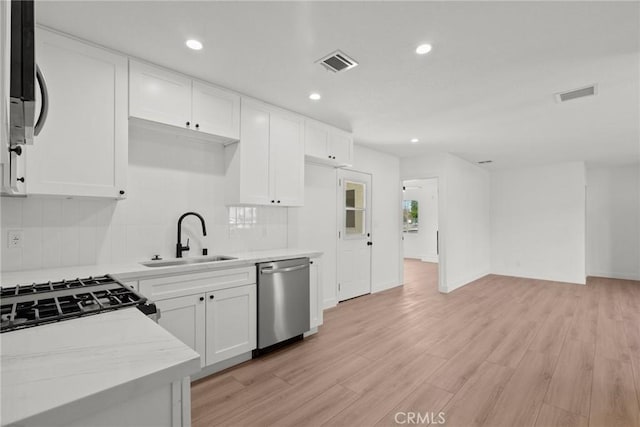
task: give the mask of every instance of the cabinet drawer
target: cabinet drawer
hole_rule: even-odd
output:
[[[140,280],[139,285],[140,293],[155,301],[212,291],[246,285],[256,283],[256,270],[254,266],[240,268],[226,269],[195,273],[168,276],[151,279]]]

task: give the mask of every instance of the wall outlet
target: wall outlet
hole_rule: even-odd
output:
[[[8,248],[22,248],[23,244],[23,234],[22,230],[9,230],[8,233],[7,244]]]

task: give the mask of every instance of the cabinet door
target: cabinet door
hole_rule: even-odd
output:
[[[310,121],[305,121],[305,155],[321,159],[329,159],[328,147],[329,139],[329,128],[321,124]]]
[[[271,194],[277,205],[286,206],[300,206],[304,204],[304,158],[303,125],[302,120],[297,117],[272,113],[270,123],[270,156],[269,160],[270,172]]]
[[[236,94],[208,85],[193,80],[192,97],[192,117],[193,127],[201,132],[219,136],[235,140],[239,140],[240,124],[240,97]]]
[[[129,67],[130,79],[129,116],[189,129],[191,125],[191,80],[187,77],[145,64],[130,60]]]
[[[209,292],[206,296],[207,305],[206,314],[206,364],[210,365],[250,351],[256,348],[256,334],[257,330],[256,317],[256,284]]]
[[[201,358],[201,366],[205,366],[205,315],[206,311],[205,298],[204,294],[198,294],[157,301],[155,303],[160,312],[159,324],[171,333],[177,338],[200,354]]]
[[[26,148],[26,182],[27,192],[33,194],[98,197],[119,197],[126,185],[128,146],[127,99],[127,58],[39,28],[36,34],[37,61],[47,83],[49,106],[48,117],[41,132],[34,140],[34,145]]]
[[[353,140],[351,135],[345,132],[337,130],[332,130],[329,139],[329,154],[333,157],[335,157],[334,161],[340,165],[352,165],[353,161]]]
[[[270,200],[269,195],[269,118],[270,114],[268,110],[260,104],[243,100],[241,118],[241,140],[239,144],[240,155],[240,202],[250,204],[269,204]]]
[[[310,260],[310,327],[313,328],[323,324],[322,311],[322,284],[320,280],[320,261],[318,258]]]

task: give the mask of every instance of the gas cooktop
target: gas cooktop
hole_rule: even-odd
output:
[[[104,276],[27,285],[8,287],[0,289],[0,300],[1,312],[0,333],[99,313],[127,307],[137,307],[147,315],[156,313],[155,305],[148,302],[146,298],[108,275]]]

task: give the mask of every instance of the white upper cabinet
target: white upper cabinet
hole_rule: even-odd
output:
[[[269,167],[271,190],[271,203],[289,206],[298,206],[303,205],[304,195],[304,161],[303,128],[302,120],[298,117],[272,113],[270,117],[270,135],[269,139],[270,147]]]
[[[188,127],[191,116],[191,80],[184,76],[142,63],[130,61],[130,83],[129,116],[179,127]]]
[[[329,136],[329,153],[337,164],[343,166],[353,166],[353,139],[351,134],[337,129],[332,129]]]
[[[44,29],[36,28],[36,58],[45,80],[48,91],[49,110],[47,119],[41,132],[34,140],[34,145],[25,148],[25,182],[27,194],[90,197],[126,197],[126,186],[128,147],[127,101],[127,58]],[[38,104],[36,110],[41,110]]]
[[[243,99],[241,111],[241,139],[239,143],[226,147],[227,174],[226,199],[227,204],[251,204],[281,206],[302,206],[304,201],[304,157],[303,124],[302,118],[253,100]]]
[[[193,81],[192,90],[192,119],[194,127],[205,133],[217,135],[234,140],[239,140],[240,106],[240,98],[237,94],[217,88],[213,86]]]
[[[131,117],[172,126],[189,131],[191,136],[200,136],[224,142],[239,140],[240,98],[238,94],[197,81],[183,75],[150,65],[130,60],[129,67],[130,78],[129,113]]]
[[[269,159],[270,159],[269,132],[270,112],[260,104],[255,103],[243,102],[242,107],[241,132],[242,138],[241,143],[227,149],[236,149],[239,163],[241,176],[236,176],[239,180],[239,190],[235,196],[239,197],[239,201],[244,204],[269,204],[270,200]]]
[[[305,155],[311,157],[322,159],[331,159],[328,148],[329,140],[329,127],[325,125],[307,120],[305,123]]]
[[[308,161],[337,167],[353,165],[353,139],[351,134],[341,130],[313,120],[307,119],[305,122],[305,156]]]

